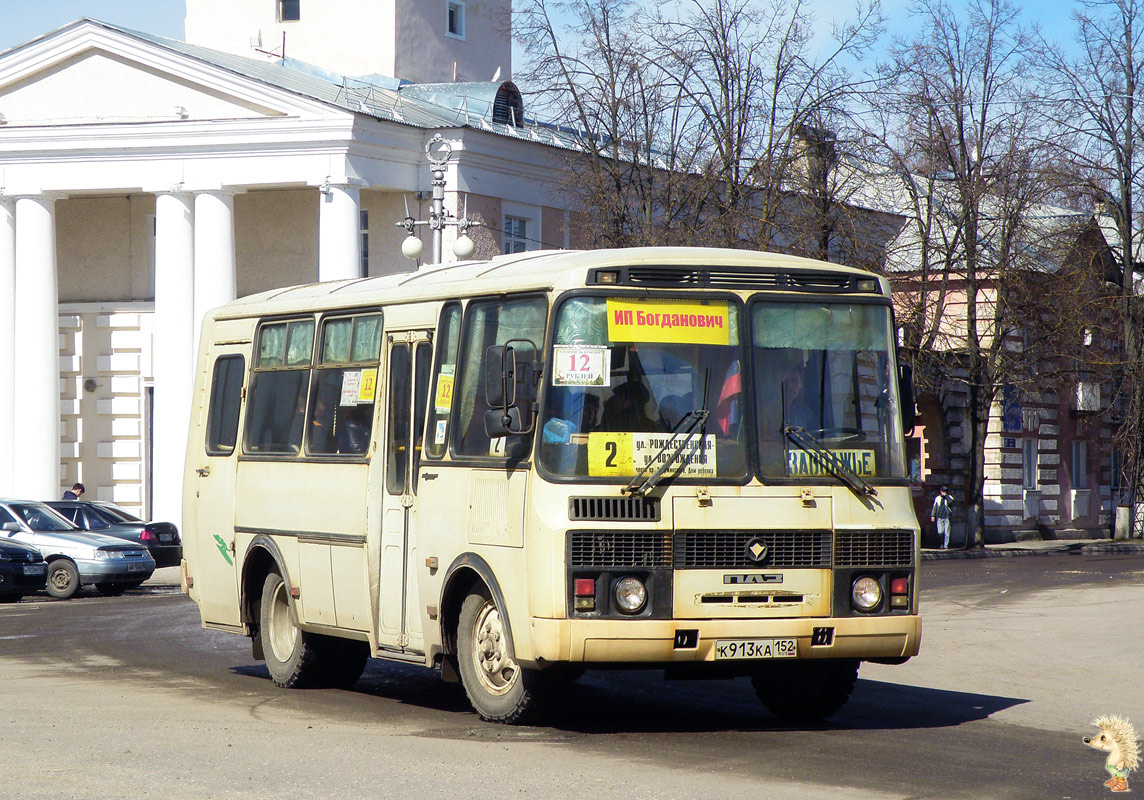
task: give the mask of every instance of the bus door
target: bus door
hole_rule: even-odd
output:
[[[207,399],[206,407],[198,409],[199,428],[205,432],[204,442],[192,442],[188,478],[192,482],[194,497],[190,498],[194,516],[184,528],[191,536],[184,536],[184,548],[195,548],[192,576],[204,623],[230,626],[240,626],[234,526],[235,488],[238,439],[247,367],[246,358],[251,346],[247,344],[212,345],[208,352],[208,382],[202,396]]]
[[[385,648],[417,652],[424,650],[421,616],[418,601],[417,572],[418,550],[416,518],[417,477],[421,454],[432,355],[431,332],[426,330],[390,333],[388,337],[388,362],[386,396],[385,490],[383,499],[379,625],[378,641]]]

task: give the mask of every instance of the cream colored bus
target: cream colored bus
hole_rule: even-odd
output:
[[[370,656],[438,668],[446,680],[461,680],[475,710],[488,721],[517,722],[534,715],[547,693],[589,668],[662,668],[669,677],[750,677],[763,704],[784,719],[815,719],[833,714],[847,701],[862,660],[899,664],[919,652],[918,529],[907,479],[903,427],[912,425],[912,388],[897,360],[888,284],[867,272],[804,259],[743,251],[658,248],[587,252],[544,251],[448,265],[400,275],[281,289],[237,300],[212,312],[203,325],[186,466],[183,581],[206,627],[247,635],[276,683],[285,687],[352,685]]]

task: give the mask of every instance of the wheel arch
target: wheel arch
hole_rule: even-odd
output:
[[[457,653],[457,627],[463,602],[475,586],[483,584],[497,604],[508,641],[509,652],[515,659],[515,648],[509,615],[502,591],[492,569],[482,557],[473,553],[463,553],[456,558],[449,567],[443,580],[440,607],[441,640],[443,653],[453,655]]]
[[[290,577],[281,552],[277,545],[268,535],[257,535],[248,548],[243,561],[240,580],[240,620],[250,636],[256,635],[260,619],[260,606],[263,587],[267,574],[275,570],[282,578],[287,588],[287,597],[291,612],[296,624],[299,617],[295,606]]]

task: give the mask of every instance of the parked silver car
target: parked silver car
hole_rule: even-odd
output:
[[[97,590],[106,595],[115,595],[136,587],[149,578],[155,570],[155,561],[145,548],[117,538],[83,531],[43,503],[31,501],[0,499],[0,537],[30,545],[41,551],[48,563],[47,592],[55,598],[70,598],[83,585],[95,584]]]

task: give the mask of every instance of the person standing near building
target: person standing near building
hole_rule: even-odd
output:
[[[71,490],[64,492],[62,499],[65,500],[79,500],[85,491],[85,486],[81,483],[77,482],[72,486]]]
[[[951,521],[951,509],[950,505],[951,499],[947,486],[942,485],[939,494],[935,499],[931,513],[931,521],[936,523],[937,531],[942,540],[942,549],[948,549],[950,543]]]

